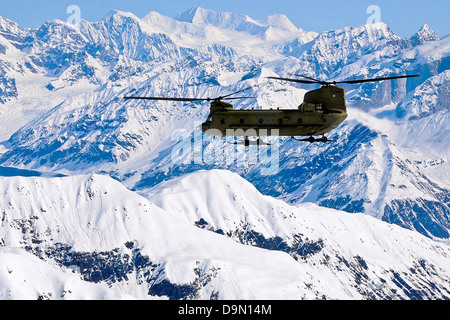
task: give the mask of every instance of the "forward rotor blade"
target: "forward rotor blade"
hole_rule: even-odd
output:
[[[215,98],[179,98],[157,97],[124,97],[124,99],[131,100],[129,99],[139,100],[143,100],[164,101],[177,101],[184,102],[207,101],[216,101],[227,100],[250,99],[257,99],[254,97],[230,97],[233,95],[243,92],[252,88],[258,87],[263,85],[267,83],[261,83],[263,84],[258,84],[254,86],[248,87],[244,89],[222,96]]]
[[[289,78],[271,77],[267,77],[270,79],[286,81],[298,83],[311,84],[320,84],[323,82],[319,82],[315,80],[313,81],[306,80],[294,79]]]
[[[330,82],[330,84],[337,84],[341,83],[348,84],[354,84],[361,83],[374,82],[386,80],[391,80],[395,79],[408,78],[418,77],[421,75],[407,75],[405,76],[399,76],[387,77],[370,79],[354,80],[344,81],[334,82]]]
[[[229,100],[250,99],[256,99],[256,97],[228,97],[230,98],[224,97],[220,97],[216,99],[206,98],[177,98],[157,97],[124,97],[124,99],[129,100],[142,100],[163,101],[172,101],[185,102],[206,101],[212,101]]]
[[[177,98],[157,97],[124,97],[124,99],[131,100],[144,100],[163,101],[182,101],[186,102],[203,101],[211,101],[215,99],[205,98]]]
[[[228,98],[224,98],[220,100],[233,100],[248,99],[257,99],[257,97],[232,97]]]

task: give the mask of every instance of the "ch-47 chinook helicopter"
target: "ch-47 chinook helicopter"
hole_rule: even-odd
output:
[[[304,97],[304,101],[295,109],[234,110],[232,104],[222,101],[254,98],[256,97],[231,97],[252,87],[226,95],[215,98],[179,98],[157,97],[125,97],[125,99],[177,101],[185,102],[206,101],[210,102],[210,113],[207,119],[201,126],[202,132],[216,136],[224,136],[244,137],[244,141],[238,143],[246,146],[253,145],[268,145],[259,139],[261,137],[273,135],[275,130],[277,136],[288,136],[298,141],[317,142],[333,142],[324,135],[342,124],[347,117],[345,90],[337,86],[337,84],[353,84],[417,77],[419,75],[410,75],[358,80],[340,81],[322,81],[306,76],[296,75],[305,79],[298,79],[274,77],[267,77],[271,79],[306,84],[319,84],[323,86],[319,89],[307,92]],[[250,141],[247,137],[258,137],[257,141]],[[297,139],[298,136],[309,138]]]

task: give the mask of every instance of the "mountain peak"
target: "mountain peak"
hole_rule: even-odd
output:
[[[200,24],[198,23],[204,22],[202,18],[206,13],[206,10],[200,7],[196,6],[182,13],[177,15],[174,19],[181,22],[186,22],[196,24]]]
[[[139,20],[139,18],[133,14],[129,12],[126,12],[118,10],[112,10],[106,14],[102,19],[102,20],[106,20],[117,17],[128,17],[133,19],[134,20]]]
[[[175,19],[181,22],[185,22],[192,23],[198,25],[203,24],[208,25],[212,25],[217,27],[226,28],[234,28],[238,25],[244,21],[251,20],[248,16],[245,15],[226,12],[217,12],[196,6],[178,15]]]
[[[195,6],[188,10],[176,16],[175,19],[179,21],[186,22],[194,23],[195,17],[201,16],[202,12],[207,11],[201,7]]]
[[[0,35],[2,35],[6,38],[10,40],[17,40],[20,38],[25,38],[26,36],[26,31],[20,27],[17,23],[6,18],[4,18],[0,16]]]
[[[1,29],[5,29],[7,26],[12,25],[17,25],[17,23],[1,16],[0,17],[0,27]]]
[[[286,15],[280,14],[276,14],[274,15],[268,16],[265,21],[266,24],[270,26],[280,29],[294,32],[299,30],[289,19]]]
[[[413,46],[421,45],[422,44],[426,42],[440,40],[440,38],[431,28],[428,24],[424,24],[419,31],[410,38],[410,40]]]
[[[216,12],[198,7],[194,7],[189,10],[182,13],[174,19],[180,22],[189,23],[201,27],[208,26],[235,31],[242,32],[259,37],[267,41],[280,41],[280,39],[292,39],[299,36],[303,39],[302,42],[306,42],[312,40],[317,34],[313,33],[309,33],[295,26],[286,15],[280,14],[276,14],[268,16],[260,20],[253,19],[247,15],[239,13],[221,12]]]

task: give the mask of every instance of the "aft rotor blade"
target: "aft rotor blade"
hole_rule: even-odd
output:
[[[241,93],[250,89],[259,87],[264,85],[268,83],[269,82],[264,82],[266,83],[257,84],[253,86],[248,87],[244,89],[240,90],[236,92],[231,93],[224,96],[219,97],[218,100],[221,100],[229,97],[236,94]],[[243,99],[248,98],[252,98],[250,97],[243,97]]]
[[[407,75],[405,76],[399,76],[387,77],[370,79],[354,80],[345,81],[333,82],[329,83],[332,84],[337,84],[341,83],[350,84],[365,83],[370,82],[374,82],[386,80],[391,80],[395,79],[408,78],[418,77],[421,75]]]
[[[124,99],[131,100],[131,99],[136,100],[140,100],[167,101],[180,101],[185,102],[204,101],[211,101],[215,99],[205,98],[177,98],[157,97],[124,97]]]
[[[315,80],[313,81],[307,80],[293,79],[289,78],[271,77],[267,77],[270,79],[286,81],[298,83],[309,84],[320,84],[323,82],[319,82]]]

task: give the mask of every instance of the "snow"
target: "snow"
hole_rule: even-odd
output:
[[[428,24],[424,24],[420,30],[410,38],[411,41],[413,45],[419,45],[429,41],[435,41],[440,40],[440,37],[432,30]]]
[[[82,280],[70,270],[64,270],[43,261],[34,255],[19,248],[2,247],[0,250],[0,300],[35,300],[39,299],[50,300],[134,300],[134,297],[111,289],[105,284],[94,284]]]
[[[292,242],[295,234],[300,234],[310,239],[326,238],[327,250],[343,253],[345,258],[349,260],[356,255],[363,257],[370,256],[366,261],[377,263],[379,268],[393,267],[397,264],[412,263],[415,256],[408,248],[399,249],[390,246],[402,243],[401,237],[405,236],[416,244],[424,242],[426,238],[413,240],[414,233],[389,225],[378,220],[361,214],[351,214],[322,208],[310,203],[304,203],[297,206],[289,206],[285,202],[260,194],[254,186],[234,173],[220,170],[200,171],[160,184],[151,189],[139,192],[166,211],[177,213],[180,219],[186,219],[189,223],[193,224],[202,218],[209,223],[207,228],[211,227],[215,230],[221,229],[225,234],[234,232],[238,229],[243,228],[248,232],[258,232],[267,238],[279,236]],[[410,257],[394,262],[400,251]]]
[[[434,61],[438,60],[443,59],[449,56],[450,42],[450,37],[445,37],[438,41],[428,41],[409,50],[406,50],[403,54],[405,58],[410,58],[416,56],[420,57],[416,63],[421,65],[427,61]]]
[[[337,299],[412,298],[415,294],[397,286],[394,280],[399,275],[424,298],[445,298],[448,286],[448,246],[432,241],[448,242],[449,143],[448,118],[448,58],[450,37],[438,38],[427,25],[409,40],[396,36],[385,23],[332,30],[317,34],[294,26],[285,15],[273,15],[259,21],[244,15],[216,12],[196,7],[172,19],[153,11],[141,19],[129,13],[114,10],[98,22],[81,21],[78,28],[68,28],[63,21],[51,21],[37,28],[24,30],[12,21],[0,18],[0,139],[0,164],[9,177],[0,177],[0,211],[3,215],[0,231],[0,289],[4,298],[135,298],[141,299],[170,298],[170,285],[186,285],[196,293],[182,298],[261,299],[333,298]],[[194,103],[123,101],[125,95],[199,97],[218,97],[247,88],[245,95],[257,98],[233,102],[235,109],[297,108],[307,91],[316,86],[267,81],[267,77],[301,74],[324,80],[343,80],[418,73],[419,78],[346,87],[349,119],[329,135],[339,141],[332,144],[312,145],[281,139],[279,169],[271,176],[261,176],[262,163],[255,163],[243,147],[234,151],[235,160],[222,156],[215,165],[205,161],[214,150],[227,150],[228,142],[203,136],[197,128],[210,112],[208,103]],[[48,251],[60,244],[94,258],[102,254],[121,259],[139,254],[148,258],[152,265],[134,266],[125,279],[119,271],[94,285],[90,273],[71,270]],[[195,144],[184,164],[174,163],[172,153],[178,142],[176,133],[190,134]],[[49,274],[35,284],[22,264],[37,265],[35,272]],[[438,271],[431,280],[425,278],[430,267]],[[69,177],[54,177],[61,172]],[[36,171],[18,171],[14,167]]]
[[[198,48],[202,46],[214,44],[222,44],[227,46],[231,46],[235,49],[244,54],[259,55],[267,55],[271,50],[272,45],[296,38],[300,38],[304,43],[312,40],[317,34],[313,32],[307,32],[294,26],[285,15],[275,15],[267,17],[265,20],[257,21],[245,15],[229,13],[219,13],[201,8],[195,7],[181,14],[174,19],[166,17],[156,12],[151,12],[141,20],[141,25],[142,29],[149,33],[162,33],[168,35],[173,41],[179,45],[194,48]]]
[[[0,274],[2,294],[14,299],[35,299],[37,294],[46,294],[53,299],[82,297],[90,299],[137,298],[157,298],[145,295],[147,283],[137,281],[137,274],[130,273],[127,287],[121,280],[107,288],[97,284],[95,290],[89,290],[89,285],[79,279],[76,268],[65,269],[42,254],[43,261],[24,251],[24,244],[43,252],[56,244],[70,244],[72,252],[106,252],[116,248],[123,254],[132,254],[127,243],[134,242],[134,248],[162,267],[160,275],[178,285],[196,282],[196,268],[212,276],[210,280],[201,290],[200,297],[206,298],[213,292],[218,292],[221,299],[276,299],[317,298],[323,295],[333,299],[358,299],[362,297],[356,288],[352,289],[353,275],[339,266],[339,258],[352,262],[357,257],[367,264],[368,275],[375,284],[390,288],[394,283],[382,283],[377,279],[386,277],[389,270],[408,275],[408,282],[416,276],[407,270],[419,261],[437,267],[438,277],[427,275],[427,279],[439,287],[448,285],[449,278],[450,250],[448,246],[439,244],[418,234],[364,215],[339,212],[309,204],[293,207],[279,200],[262,195],[249,183],[235,174],[226,171],[216,170],[211,172],[202,171],[173,180],[150,191],[147,196],[160,206],[126,189],[117,181],[101,175],[54,178],[32,177],[9,177],[0,179],[0,193],[4,195],[0,203],[3,214],[0,236],[2,240]],[[220,228],[226,233],[241,230],[261,233],[267,238],[276,235],[291,245],[296,235],[306,241],[323,241],[323,249],[304,260],[297,260],[282,251],[264,249],[242,244],[221,234],[198,228],[193,225],[200,217],[207,221],[209,227]],[[31,273],[26,273],[24,259],[36,266]],[[38,282],[30,280],[40,274],[47,275]],[[19,290],[22,280],[28,280],[23,292]],[[63,292],[72,292],[67,298]],[[47,277],[57,277],[50,282]],[[326,256],[329,262],[322,263]]]

